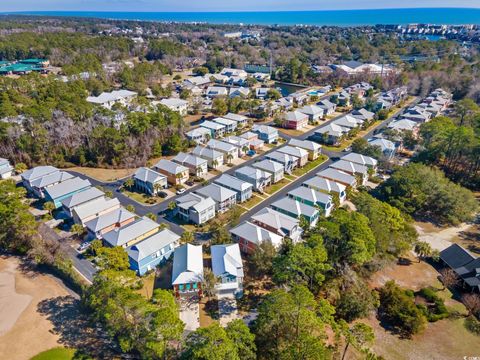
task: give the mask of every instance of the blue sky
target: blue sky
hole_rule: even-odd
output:
[[[365,9],[424,7],[461,7],[480,8],[480,0],[350,0],[229,0],[190,0],[186,1],[178,0],[0,0],[0,11],[39,11],[43,10],[86,11],[135,11],[139,12],[160,11],[256,11],[305,10]]]

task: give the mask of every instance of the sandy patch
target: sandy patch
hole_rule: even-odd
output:
[[[0,337],[12,329],[20,316],[30,303],[33,298],[29,295],[24,295],[16,293],[15,282],[15,264],[7,262],[0,273]]]
[[[0,359],[19,360],[28,359],[41,352],[60,345],[58,336],[52,332],[53,324],[44,316],[39,313],[37,307],[40,302],[53,297],[70,295],[68,291],[59,281],[50,276],[34,273],[24,273],[19,268],[20,263],[19,259],[10,257],[0,257],[0,329],[4,331],[0,336]]]
[[[428,226],[421,223],[416,223],[415,227],[419,235],[419,241],[423,241],[429,243],[432,248],[441,251],[448,247],[452,244],[452,239],[459,236],[459,234],[464,232],[472,226],[471,224],[462,224],[456,227],[442,228],[436,227],[432,225]]]

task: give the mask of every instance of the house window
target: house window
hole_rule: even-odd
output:
[[[191,284],[186,284],[186,289],[188,292],[191,288]]]
[[[178,289],[181,291],[183,291],[184,287],[183,283],[182,285],[181,283],[179,286],[178,284]]]
[[[193,284],[193,289],[197,289],[198,288],[198,284],[196,283]]]

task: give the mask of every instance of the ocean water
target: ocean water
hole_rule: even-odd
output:
[[[396,9],[309,11],[261,12],[88,12],[66,11],[44,11],[20,12],[15,14],[54,16],[87,17],[95,18],[133,20],[188,22],[203,22],[217,24],[250,24],[271,25],[275,24],[282,25],[323,25],[346,26],[388,24],[426,23],[435,24],[480,24],[480,9],[452,8],[417,8],[413,9]]]

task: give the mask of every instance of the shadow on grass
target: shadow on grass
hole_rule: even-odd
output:
[[[64,346],[70,348],[79,349],[98,359],[109,358],[113,358],[118,352],[115,344],[107,335],[101,327],[94,327],[90,322],[87,314],[81,311],[80,301],[71,296],[62,296],[43,300],[39,303],[37,308],[38,312],[47,318],[53,325],[52,333],[59,336],[59,342]]]

